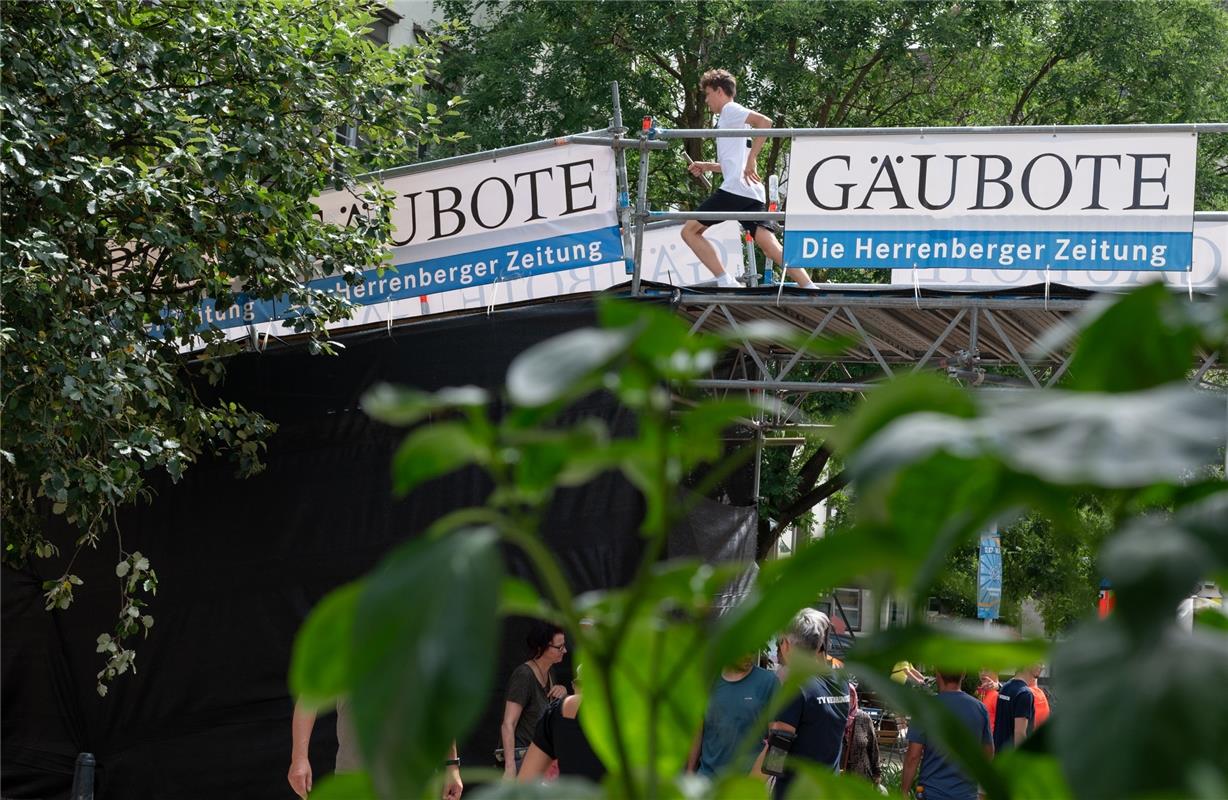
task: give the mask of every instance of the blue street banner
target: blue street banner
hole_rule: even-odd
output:
[[[997,619],[1000,615],[1003,575],[1001,546],[999,533],[996,527],[990,531],[981,535],[979,547],[977,607],[977,615],[979,619]]]
[[[790,162],[784,248],[786,265],[805,268],[946,269],[1015,271],[1042,270],[1185,272],[1193,266],[1193,197],[1197,139],[1190,133],[1055,133],[1051,134],[895,134],[795,138]]]

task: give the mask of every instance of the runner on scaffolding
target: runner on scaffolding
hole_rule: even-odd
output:
[[[731,212],[761,212],[766,210],[764,188],[757,172],[757,159],[766,138],[760,137],[750,142],[744,137],[716,138],[718,162],[692,162],[688,169],[693,176],[701,177],[704,172],[720,172],[723,178],[721,186],[699,206],[698,211]],[[712,69],[703,74],[700,83],[708,108],[718,115],[716,127],[720,129],[771,128],[771,119],[735,102],[737,80],[725,69]],[[736,280],[725,271],[712,244],[704,238],[704,231],[713,223],[688,219],[682,230],[682,238],[722,287],[738,287]],[[783,264],[783,252],[774,232],[779,229],[775,222],[739,221],[767,258],[777,264]],[[788,269],[787,274],[803,288],[818,288],[803,269]]]

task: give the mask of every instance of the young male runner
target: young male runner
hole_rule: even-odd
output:
[[[705,172],[720,172],[723,177],[722,185],[698,207],[699,211],[758,212],[766,210],[764,188],[757,172],[757,159],[766,138],[760,137],[750,142],[742,137],[716,138],[718,162],[692,162],[687,169],[698,178]],[[700,84],[708,108],[718,115],[716,127],[720,129],[771,128],[770,119],[735,102],[736,80],[727,70],[713,69],[703,75]],[[705,266],[718,280],[718,284],[725,287],[737,287],[737,281],[725,272],[713,246],[703,236],[704,231],[713,223],[689,219],[682,228],[682,238]],[[776,264],[783,264],[783,252],[773,232],[779,227],[770,222],[740,221],[742,225],[765,255]],[[803,288],[818,288],[803,269],[788,269],[787,274]]]

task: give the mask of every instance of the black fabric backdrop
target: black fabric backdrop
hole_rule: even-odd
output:
[[[239,481],[225,462],[201,463],[178,486],[161,485],[153,502],[120,517],[124,548],[148,555],[163,585],[151,608],[157,622],[147,640],[137,643],[137,675],[123,676],[102,699],[93,688],[102,659],[92,645],[98,633],[112,629],[117,608],[114,543],[81,554],[73,569],[87,581],[70,611],[44,612],[40,584],[63,568],[63,562],[35,565],[40,572],[3,572],[2,796],[12,798],[66,797],[77,752],[93,752],[98,760],[98,798],[287,798],[291,709],[285,678],[294,634],[313,604],[328,590],[369,570],[394,544],[416,535],[444,512],[480,501],[489,487],[475,470],[434,481],[401,502],[391,500],[389,463],[403,432],[370,421],[356,406],[364,389],[383,380],[426,389],[465,384],[499,387],[512,358],[535,342],[594,322],[594,302],[584,298],[411,325],[392,332],[349,336],[341,357],[311,356],[297,346],[237,357],[229,368],[224,396],[262,412],[281,426],[267,450],[267,471]],[[577,591],[622,585],[629,579],[642,548],[636,531],[643,511],[641,497],[620,476],[606,475],[579,489],[560,493],[542,530]],[[467,764],[491,764],[507,675],[523,655],[524,620],[510,620],[506,626],[494,697],[461,754]],[[704,508],[705,538],[715,542],[747,532],[746,510],[713,504]],[[317,779],[332,769],[336,731],[330,714],[317,722],[310,752]],[[616,430],[631,434],[630,421],[608,398],[593,397],[572,413],[601,415]],[[522,556],[508,553],[510,571],[529,577]],[[734,498],[747,504],[745,475]]]

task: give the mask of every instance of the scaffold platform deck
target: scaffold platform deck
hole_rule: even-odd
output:
[[[1073,319],[1104,296],[1093,291],[1059,285],[975,290],[945,290],[866,284],[824,284],[817,290],[772,286],[753,288],[680,288],[646,283],[641,290],[647,297],[667,293],[678,313],[690,323],[692,331],[732,331],[735,337],[752,322],[770,321],[786,325],[790,333],[776,341],[743,337],[737,357],[721,362],[710,378],[697,382],[699,388],[715,391],[756,390],[788,395],[806,395],[821,392],[863,392],[890,378],[927,369],[942,372],[963,384],[988,389],[1048,388],[1058,384],[1069,366],[1072,351],[1067,344],[1046,352],[1041,342],[1072,328]],[[1202,353],[1191,367],[1191,383],[1202,388],[1223,391],[1228,388],[1219,353]],[[828,355],[797,351],[797,337],[810,341],[833,336],[849,344],[841,353]],[[1196,293],[1193,303],[1206,296]]]

